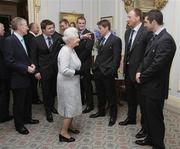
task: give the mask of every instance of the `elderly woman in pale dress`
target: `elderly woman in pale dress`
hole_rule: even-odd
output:
[[[71,128],[70,127],[73,117],[80,115],[82,112],[81,96],[80,91],[80,71],[81,63],[74,49],[75,46],[78,46],[80,40],[79,38],[77,29],[73,27],[70,27],[64,31],[64,35],[63,39],[66,44],[62,47],[59,53],[58,58],[58,67],[57,84],[57,88],[58,108],[58,113],[62,116],[64,117],[63,124],[63,126],[60,132],[59,137],[59,141],[62,142],[72,142],[76,140],[70,136],[69,132],[74,133],[79,133],[79,131]]]

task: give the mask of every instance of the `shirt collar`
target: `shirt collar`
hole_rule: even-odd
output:
[[[154,35],[158,35],[164,28],[165,30],[165,27],[161,26],[160,27],[155,33],[154,31]]]
[[[46,41],[48,38],[48,37],[52,37],[50,36],[48,36],[44,34],[43,35]]]
[[[79,31],[80,36],[83,32],[84,32],[86,28],[81,31]]]
[[[22,41],[23,39],[23,38],[19,33],[15,32],[14,31],[14,35],[20,40],[18,41]]]
[[[111,34],[111,32],[108,32],[104,37],[106,41]]]
[[[31,31],[28,32],[30,33],[34,36],[36,37],[36,35]]]
[[[140,23],[135,27],[132,29],[136,32],[138,32],[139,28],[141,27],[142,23]]]

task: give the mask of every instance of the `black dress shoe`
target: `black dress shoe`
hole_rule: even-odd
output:
[[[94,109],[94,107],[92,106],[88,106],[81,112],[84,113],[88,113]]]
[[[38,124],[39,122],[40,121],[35,119],[31,119],[26,121],[25,120],[25,124]]]
[[[116,123],[116,119],[112,118],[111,117],[108,125],[108,126],[112,126]]]
[[[57,109],[56,111],[55,107],[52,107],[51,110],[52,113],[57,114],[58,114]]]
[[[33,100],[32,104],[42,104],[44,103],[40,100],[38,99],[34,101]]]
[[[159,149],[161,147],[158,147],[152,146],[152,149]],[[161,148],[161,149],[165,149],[165,145],[164,144]]]
[[[0,120],[0,123],[6,122],[12,120],[13,118],[13,116],[9,115],[9,116],[5,118]]]
[[[98,112],[89,116],[91,118],[104,117],[105,116],[105,112]]]
[[[81,132],[79,130],[75,129],[68,128],[68,131],[75,134],[79,134]]]
[[[141,140],[136,140],[135,143],[139,145],[143,145],[141,146],[145,145],[149,145],[152,146],[152,141],[146,137],[145,139]]]
[[[62,142],[74,142],[75,140],[73,137],[67,138],[63,136],[60,134],[59,135],[59,141]]]
[[[137,139],[146,137],[147,134],[146,133],[144,129],[143,128],[136,134],[135,138],[136,136]]]
[[[46,118],[48,122],[53,122],[53,118],[52,113],[48,112],[46,115]]]
[[[120,122],[119,121],[119,125],[125,125],[132,124],[136,124],[136,121],[135,120],[131,120],[128,118],[127,117],[124,121]]]
[[[27,128],[23,126],[23,127],[16,128],[17,131],[21,134],[25,135],[29,133],[29,132]]]

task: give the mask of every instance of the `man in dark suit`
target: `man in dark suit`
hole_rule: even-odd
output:
[[[11,71],[11,86],[13,93],[13,110],[15,126],[17,131],[22,134],[27,134],[29,133],[28,129],[23,125],[27,123],[30,124],[36,124],[40,122],[37,120],[32,119],[32,111],[31,90],[30,85],[31,87],[30,74],[31,74],[35,72],[35,66],[31,61],[28,55],[27,49],[24,40],[23,36],[28,33],[27,32],[28,28],[26,20],[22,18],[18,17],[16,17],[11,22],[14,33],[10,36],[6,38],[4,46],[4,55],[5,61],[7,65]]]
[[[82,67],[81,65],[81,70],[83,73],[81,80],[81,88],[82,102],[85,102],[87,106],[86,107],[83,111],[83,113],[87,113],[93,110],[94,108],[93,98],[92,89],[91,76],[90,69],[92,65],[92,51],[94,43],[94,37],[92,33],[88,30],[86,28],[86,20],[84,17],[80,17],[78,18],[77,19],[77,28],[79,32],[80,40],[79,45],[75,50],[77,54],[81,61]],[[87,36],[90,35],[90,38],[85,38],[85,36],[89,37]],[[84,96],[84,100],[83,98]]]
[[[51,56],[53,56],[53,52],[54,52],[52,47],[54,42],[59,39],[60,35],[56,32],[55,31],[55,26],[53,22],[49,20],[43,20],[41,23],[42,34],[37,37],[33,40],[33,43],[31,49],[31,56],[33,61],[37,67],[36,70],[35,75],[36,79],[41,80],[42,86],[43,101],[44,103],[46,114],[47,121],[52,122],[53,122],[53,119],[52,112],[56,114],[57,114],[57,110],[54,107],[55,98],[56,94],[56,74],[53,68],[53,61],[55,58]]]
[[[9,114],[9,109],[10,93],[10,72],[9,72],[7,67],[5,65],[3,53],[4,39],[4,33],[5,33],[4,29],[4,25],[0,23],[0,123],[5,122],[11,120],[12,120],[13,117],[10,115]]]
[[[165,149],[164,140],[165,130],[164,119],[163,114],[164,100],[168,98],[169,81],[169,77],[171,65],[176,50],[176,46],[174,40],[170,34],[166,30],[163,26],[163,17],[162,13],[158,10],[150,10],[147,14],[144,20],[144,25],[148,31],[151,31],[155,34],[148,44],[145,53],[144,58],[137,72],[136,76],[136,80],[141,86],[141,92],[145,101],[145,116],[147,124],[147,131],[148,137],[142,140],[137,140],[136,143],[140,145],[152,145],[154,149]]]
[[[27,46],[28,52],[28,53],[31,59],[31,55],[30,55],[31,53],[30,48],[32,44],[33,39],[37,36],[39,32],[39,28],[38,24],[34,23],[30,23],[29,27],[29,31],[27,35],[24,36],[24,39]],[[32,86],[32,103],[35,104],[42,104],[42,101],[40,100],[39,99],[37,88],[38,80],[36,79],[35,78],[33,74],[31,77],[32,84],[31,82]]]
[[[146,133],[145,129],[145,123],[144,118],[142,105],[143,103],[143,99],[141,98],[139,88],[136,82],[136,72],[143,58],[146,46],[151,36],[149,35],[151,35],[144,27],[142,23],[142,13],[140,9],[136,8],[133,8],[128,14],[128,19],[127,21],[130,28],[126,30],[125,35],[125,49],[124,66],[125,82],[126,90],[126,94],[128,106],[128,114],[127,118],[123,121],[118,124],[121,125],[136,124],[137,105],[140,104],[141,114],[141,122],[142,128],[135,137],[140,138],[145,137]]]
[[[93,66],[93,71],[95,78],[96,87],[98,96],[98,112],[95,114],[90,115],[90,118],[102,117],[105,116],[105,112],[106,100],[108,100],[110,104],[110,114],[109,112],[110,117],[109,126],[113,126],[115,124],[117,117],[117,103],[116,99],[115,80],[115,76],[117,76],[117,70],[119,66],[120,62],[121,53],[122,47],[121,39],[110,32],[111,28],[111,23],[107,20],[102,20],[97,23],[100,32],[102,36],[102,39],[99,46],[98,50],[98,54],[96,58],[95,62]]]

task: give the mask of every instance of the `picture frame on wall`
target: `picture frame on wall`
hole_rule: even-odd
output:
[[[99,18],[102,20],[107,20],[111,23],[112,29],[114,24],[113,21],[113,16],[106,16]]]
[[[84,14],[78,13],[74,13],[64,12],[60,12],[60,20],[65,19],[67,19],[71,25],[72,22],[74,24],[75,23],[76,25],[76,21],[78,17],[83,16],[84,18]]]

